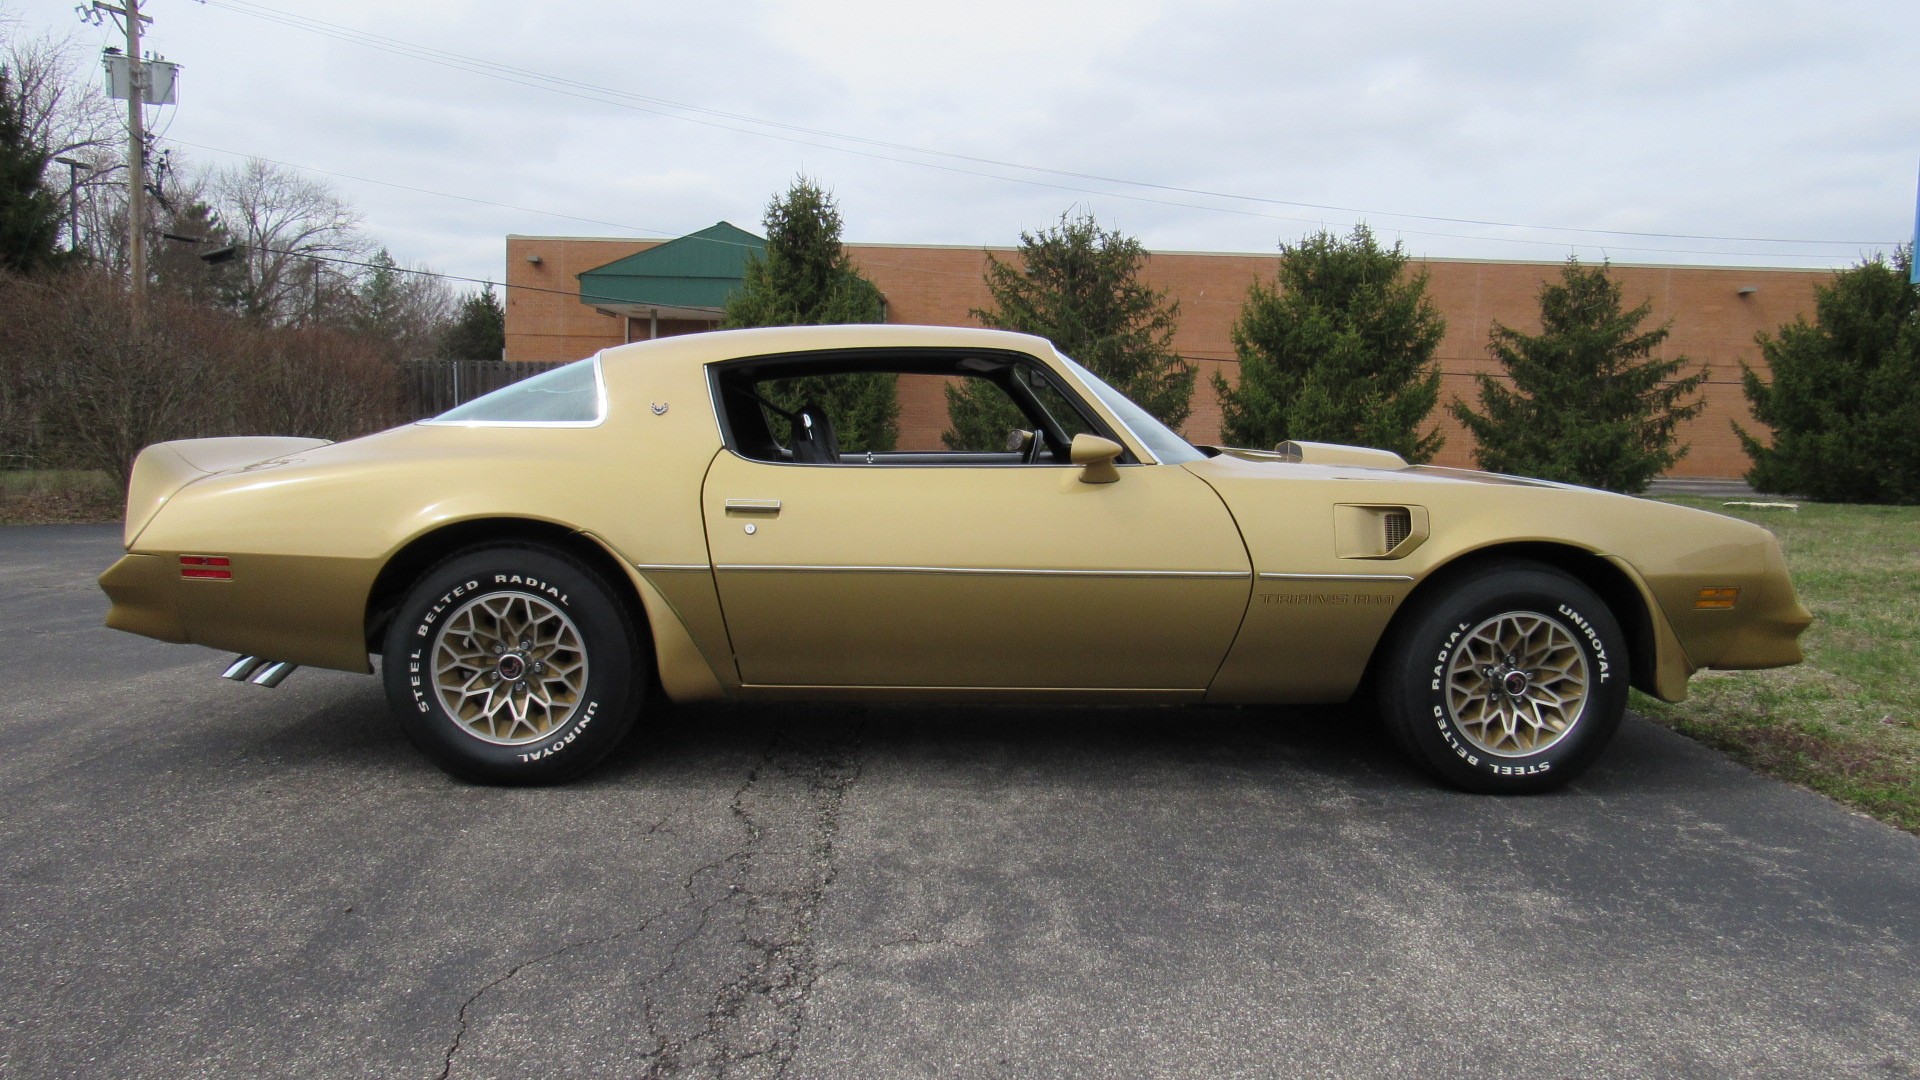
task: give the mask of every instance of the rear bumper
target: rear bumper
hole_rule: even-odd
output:
[[[171,561],[156,555],[129,554],[116,561],[97,582],[113,603],[105,620],[108,627],[170,642],[186,643],[191,640],[174,594],[178,586],[178,572]]]
[[[231,554],[231,579],[216,581],[183,579],[178,556],[129,552],[98,579],[112,603],[106,626],[169,642],[190,643],[316,667],[364,673],[371,670],[364,632],[365,603],[372,570],[366,561],[325,558]]]

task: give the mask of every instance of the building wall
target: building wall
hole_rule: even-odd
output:
[[[1813,312],[1813,287],[1831,280],[1832,272],[1789,269],[1617,265],[1612,269],[1629,306],[1651,300],[1649,327],[1672,321],[1672,333],[1660,355],[1685,355],[1709,371],[1704,413],[1679,431],[1692,450],[1672,471],[1677,476],[1738,477],[1750,466],[1731,429],[1731,421],[1754,427],[1739,387],[1741,363],[1765,370],[1754,336]],[[655,245],[653,241],[510,236],[507,242],[506,354],[509,360],[539,361],[575,359],[626,340],[626,323],[579,303],[577,274]],[[1476,403],[1474,373],[1500,374],[1486,346],[1495,321],[1530,334],[1539,330],[1537,295],[1543,284],[1558,279],[1561,263],[1430,260],[1413,264],[1429,275],[1429,296],[1448,324],[1439,353],[1443,404],[1457,397]],[[1163,252],[1151,255],[1143,276],[1180,302],[1181,316],[1174,347],[1200,369],[1192,411],[1183,433],[1197,443],[1219,441],[1220,411],[1210,379],[1218,371],[1231,383],[1238,375],[1229,333],[1250,282],[1274,274],[1278,255]],[[988,253],[976,248],[849,244],[849,255],[886,295],[888,322],[974,326],[970,311],[990,303],[982,277]],[[1436,460],[1443,465],[1472,465],[1472,440],[1441,408],[1431,417],[1448,439]],[[903,423],[917,427],[939,422],[945,405],[932,401],[903,401]],[[698,329],[698,324],[662,325],[661,334]],[[646,338],[648,327],[641,322],[633,338]],[[993,252],[1009,259],[1010,248]]]

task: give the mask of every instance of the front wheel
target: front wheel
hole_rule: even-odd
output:
[[[1472,791],[1515,794],[1544,791],[1569,782],[1590,766],[1611,739],[1625,712],[1629,684],[1625,639],[1613,614],[1591,590],[1569,575],[1537,563],[1508,563],[1473,571],[1409,612],[1381,669],[1380,700],[1384,723],[1410,755],[1449,782]]]
[[[570,780],[603,759],[629,731],[646,690],[648,673],[632,616],[598,572],[567,555],[541,547],[499,546],[466,551],[438,565],[420,580],[400,606],[384,640],[383,675],[389,703],[408,738],[434,762],[456,777],[483,783],[536,784]]]

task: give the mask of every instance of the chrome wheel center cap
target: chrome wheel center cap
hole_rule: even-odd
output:
[[[1506,673],[1501,680],[1501,686],[1505,693],[1516,698],[1525,695],[1530,685],[1530,677],[1526,671],[1513,670]]]
[[[517,682],[525,675],[527,668],[526,660],[518,653],[508,653],[501,656],[498,661],[497,668],[500,678],[505,681]]]

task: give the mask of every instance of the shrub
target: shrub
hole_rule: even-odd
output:
[[[131,326],[126,288],[118,279],[95,271],[77,271],[44,281],[0,279],[0,388],[0,409],[13,413],[6,430],[22,432],[19,464],[101,470],[125,483],[138,450],[156,441],[221,435],[276,434],[338,439],[379,429],[398,420],[398,380],[374,343],[326,331],[264,328],[163,294],[150,295],[140,328]]]

